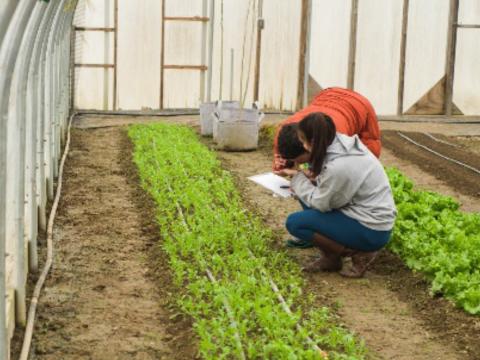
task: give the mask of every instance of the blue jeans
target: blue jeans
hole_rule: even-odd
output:
[[[333,210],[329,212],[322,212],[316,209],[308,208],[305,204],[301,203],[304,210],[290,214],[286,221],[286,227],[290,234],[302,240],[311,242],[313,238],[314,232],[320,234],[334,241],[351,249],[369,252],[379,250],[387,244],[390,238],[392,231],[377,231],[369,228],[363,225],[355,219],[349,217],[338,210]]]

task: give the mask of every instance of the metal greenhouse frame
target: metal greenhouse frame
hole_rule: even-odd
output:
[[[0,309],[8,309],[0,312],[0,358],[9,359],[9,341],[14,329],[14,323],[25,327],[26,321],[26,289],[27,269],[33,272],[38,271],[37,246],[37,224],[42,229],[46,229],[46,201],[53,198],[54,180],[58,173],[58,164],[70,110],[69,96],[70,82],[69,76],[70,60],[70,33],[76,0],[57,0],[49,1],[27,0],[8,0],[0,9],[0,61],[2,68],[0,75]],[[14,215],[14,223],[7,221],[7,207]]]

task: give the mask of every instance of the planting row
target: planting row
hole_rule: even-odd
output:
[[[480,214],[463,213],[459,210],[459,204],[451,198],[433,192],[413,190],[413,183],[397,170],[393,169],[387,169],[398,211],[398,216],[389,248],[400,256],[410,268],[424,273],[432,282],[431,293],[441,294],[452,300],[470,314],[480,314]]]
[[[312,308],[312,297],[302,293],[302,281],[298,267],[283,254],[271,250],[272,235],[253,214],[246,211],[230,174],[222,169],[214,154],[201,144],[193,131],[187,127],[159,124],[149,126],[130,127],[129,134],[135,145],[134,160],[138,167],[143,187],[150,193],[157,205],[157,217],[162,237],[161,245],[168,255],[175,280],[179,288],[179,306],[194,319],[194,327],[198,335],[200,356],[207,359],[232,358],[310,359],[362,359],[365,355],[365,348],[353,335],[335,324],[327,308]]]

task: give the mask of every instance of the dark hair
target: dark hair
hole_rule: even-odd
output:
[[[312,113],[306,116],[298,125],[298,131],[302,133],[306,141],[311,145],[310,162],[313,175],[317,177],[320,173],[326,156],[328,146],[333,142],[336,134],[336,129],[335,125],[330,117],[323,113],[319,112],[315,113]]]
[[[302,142],[299,140],[297,130],[297,123],[293,124],[288,124],[283,126],[280,131],[278,137],[278,150],[281,157],[288,160],[290,159],[294,159],[299,156],[304,154],[306,151],[303,146]]]

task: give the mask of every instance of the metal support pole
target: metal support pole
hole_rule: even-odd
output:
[[[7,359],[8,355],[8,342],[7,329],[6,306],[6,251],[7,235],[6,231],[7,189],[7,141],[9,110],[9,104],[14,70],[23,35],[26,29],[29,18],[35,4],[35,0],[31,0],[21,2],[17,5],[4,36],[0,48],[0,62],[2,65],[2,70],[0,73],[0,311],[0,358]]]
[[[444,114],[448,116],[452,116],[453,100],[454,71],[455,69],[456,41],[457,37],[457,28],[459,9],[459,0],[450,0],[450,10],[448,28],[447,46],[446,61],[446,75],[444,103]]]
[[[349,48],[348,70],[347,81],[347,87],[350,89],[354,89],[355,70],[356,60],[356,44],[357,36],[358,14],[358,0],[352,0],[351,5],[350,33]]]
[[[56,164],[55,153],[55,106],[54,102],[55,92],[55,46],[55,36],[61,13],[65,0],[61,0],[57,3],[52,3],[52,6],[55,6],[55,10],[51,25],[48,34],[48,39],[46,47],[46,80],[45,78],[46,96],[45,100],[46,108],[46,113],[45,142],[45,155],[44,159],[47,172],[47,193],[48,199],[53,200],[54,194],[55,162]]]
[[[47,188],[48,183],[47,178],[46,148],[48,150],[48,145],[45,138],[45,134],[47,130],[48,113],[47,112],[48,99],[46,89],[48,89],[47,80],[47,51],[49,35],[49,30],[51,29],[55,13],[55,3],[49,3],[46,12],[48,13],[43,31],[41,42],[41,50],[39,55],[38,74],[39,79],[38,84],[38,102],[37,117],[39,122],[39,126],[37,134],[38,148],[38,160],[37,187],[39,199],[38,201],[39,207],[39,226],[42,230],[46,230],[46,225]],[[52,183],[52,193],[53,191],[53,181]]]
[[[233,94],[234,76],[234,49],[232,48],[231,47],[230,56],[231,54],[230,59],[230,100],[233,101]]]
[[[16,315],[15,317],[17,325],[24,326],[26,322],[26,296],[27,264],[26,244],[30,242],[29,236],[30,232],[25,229],[26,219],[26,214],[29,214],[27,206],[31,198],[31,195],[28,188],[29,183],[27,173],[26,163],[27,151],[27,135],[26,131],[27,121],[26,115],[27,101],[27,91],[28,69],[29,62],[31,58],[36,34],[41,21],[40,10],[42,8],[41,4],[37,4],[34,8],[32,12],[17,56],[11,89],[9,117],[13,118],[18,130],[17,150],[18,156],[16,166],[10,169],[16,169],[16,181],[18,185],[15,204],[17,237],[16,242],[16,256],[15,260],[16,270],[15,283]]]

